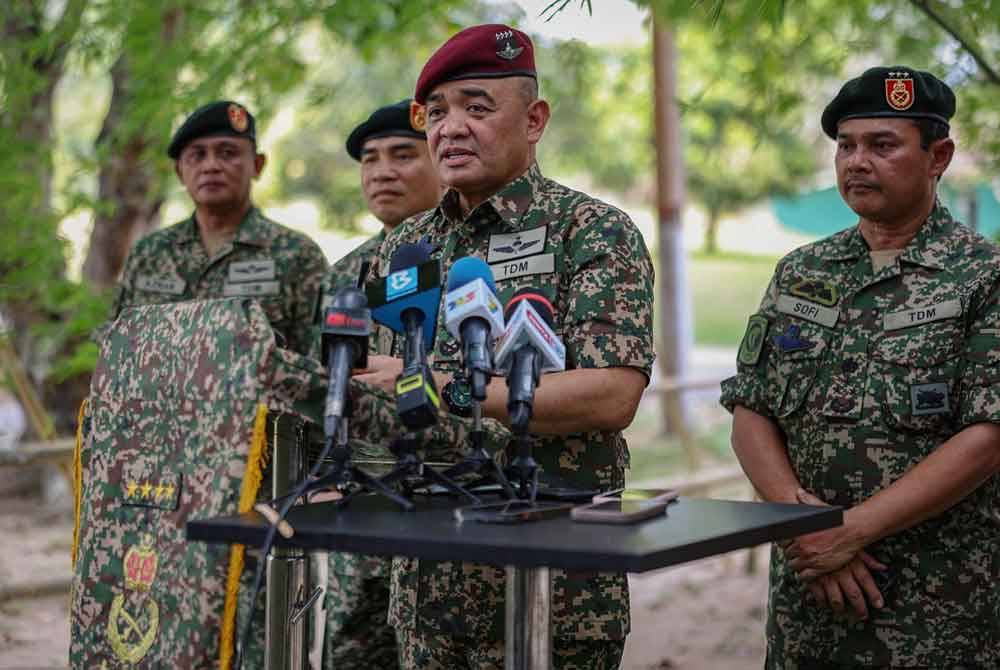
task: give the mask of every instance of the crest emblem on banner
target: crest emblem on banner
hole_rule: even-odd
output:
[[[126,593],[119,593],[114,597],[107,624],[107,636],[112,649],[120,660],[132,664],[139,662],[149,651],[155,641],[159,627],[159,608],[154,599],[145,594],[139,597],[138,609],[128,610],[129,602],[135,603],[135,597],[127,597]],[[129,548],[123,559],[123,568],[126,589],[139,592],[148,592],[155,578],[158,565],[158,556],[155,550],[152,536],[147,534],[142,537],[139,544]]]
[[[913,78],[908,76],[909,72],[890,72],[889,77],[885,79],[885,94],[888,105],[892,108],[898,111],[904,111],[912,106],[915,100],[914,83]]]

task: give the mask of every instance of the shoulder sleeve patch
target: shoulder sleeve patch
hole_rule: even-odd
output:
[[[770,323],[767,318],[759,314],[754,314],[750,318],[738,351],[737,359],[740,364],[747,365],[756,365],[760,357]]]

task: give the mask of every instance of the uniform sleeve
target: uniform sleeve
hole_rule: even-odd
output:
[[[107,320],[92,331],[90,338],[94,342],[99,343],[123,310],[131,305],[133,301],[133,286],[136,262],[136,247],[127,256],[122,274],[113,291],[112,301]]]
[[[564,341],[570,366],[578,368],[635,367],[649,377],[655,356],[653,344],[653,267],[641,234],[628,217],[619,211],[610,209],[585,226],[570,240],[566,262],[571,275],[561,307]],[[577,212],[577,218],[585,219],[593,214],[585,210]]]
[[[720,402],[731,413],[738,404],[764,416],[772,416],[767,401],[767,361],[771,353],[770,331],[776,315],[779,282],[782,266],[779,264],[765,292],[757,312],[750,317],[737,354],[737,374],[723,381],[721,385],[722,391]]]
[[[305,355],[315,350],[314,343],[316,339],[316,327],[313,322],[321,285],[328,270],[326,259],[321,249],[311,240],[307,240],[302,246],[295,265],[295,274],[292,280],[294,287],[291,322],[287,335],[289,339],[287,348]]]
[[[967,327],[963,356],[963,370],[960,382],[959,415],[959,429],[980,422],[1000,423],[1000,283],[993,277],[993,282],[984,288],[985,295]]]

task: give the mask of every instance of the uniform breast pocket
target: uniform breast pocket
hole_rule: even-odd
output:
[[[877,368],[873,381],[879,385],[885,421],[891,427],[914,432],[950,432],[954,418],[957,414],[956,380],[961,357],[962,334],[959,322],[953,319],[887,333],[875,346],[872,356]]]
[[[769,334],[767,345],[771,351],[768,363],[768,406],[775,417],[782,418],[790,416],[802,408],[819,375],[832,334],[829,328],[780,314]]]

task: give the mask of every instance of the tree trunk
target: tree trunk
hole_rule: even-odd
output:
[[[721,216],[718,210],[710,209],[708,215],[703,248],[703,252],[708,255],[714,255],[718,253],[718,230]]]
[[[679,111],[676,101],[676,53],[672,33],[657,18],[654,11],[653,29],[657,191],[658,233],[658,264],[657,275],[659,306],[658,318],[660,337],[658,349],[658,369],[663,379],[684,378],[690,348],[691,328],[690,308],[686,287],[685,257],[683,249],[682,215],[684,198],[684,180]],[[690,443],[688,414],[682,391],[661,394],[661,404],[664,433],[678,436],[687,449]]]
[[[150,155],[149,147],[156,144],[149,135],[148,123],[136,123],[137,86],[143,85],[147,91],[152,88],[167,96],[176,80],[176,70],[155,63],[153,72],[136,72],[127,50],[123,50],[110,71],[113,85],[111,102],[96,143],[103,156],[98,176],[100,207],[95,214],[86,257],[83,266],[83,277],[97,288],[110,288],[116,283],[133,242],[159,226],[165,187],[160,158]],[[170,8],[159,17],[161,48],[181,38],[185,16],[183,8]]]
[[[109,205],[97,210],[82,271],[84,279],[99,288],[110,288],[115,284],[134,240],[157,226],[163,198],[159,177],[150,164],[147,154],[148,141],[143,131],[137,131],[117,142],[131,99],[130,82],[131,76],[126,56],[122,54],[111,69],[112,87],[111,103],[97,140],[98,147],[108,155],[100,167],[98,178],[100,203]]]

